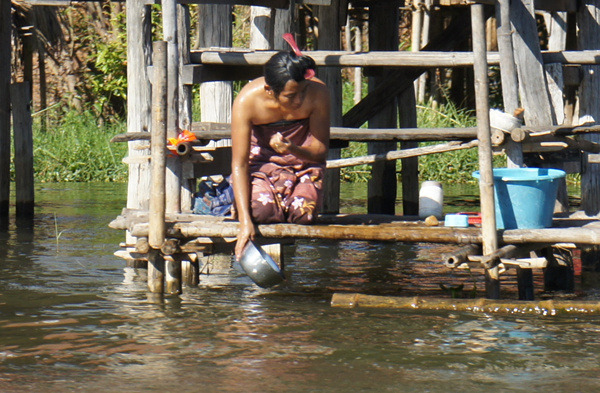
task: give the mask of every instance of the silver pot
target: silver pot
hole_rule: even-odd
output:
[[[239,262],[246,274],[251,278],[254,283],[263,288],[267,288],[277,284],[284,280],[285,278],[283,273],[277,264],[262,248],[250,240],[242,252]]]

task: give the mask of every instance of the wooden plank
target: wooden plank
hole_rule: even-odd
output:
[[[498,42],[498,49],[501,56],[500,67],[501,75],[502,93],[504,108],[504,112],[513,115],[519,106],[518,80],[512,41],[512,35],[510,19],[510,0],[499,0],[496,5],[497,32]],[[506,147],[507,159],[507,167],[511,168],[523,166],[523,156],[521,146],[513,141],[509,140]]]
[[[15,159],[14,157],[16,192],[16,217],[34,217],[34,181],[33,158],[33,138],[32,131],[31,102],[31,90],[29,82],[23,82],[12,85],[10,90],[12,102],[14,134]]]
[[[12,54],[11,39],[12,22],[11,15],[11,1],[0,1],[0,58],[5,60],[0,62],[0,218],[2,218],[2,226],[4,226],[4,218],[9,216],[10,182],[10,157],[11,137],[10,114],[10,94],[11,72],[11,58]]]
[[[518,74],[522,105],[525,110],[524,116],[527,125],[550,125],[555,124],[552,114],[550,100],[545,79],[536,22],[533,7],[533,0],[515,0],[510,2],[510,12],[513,29],[513,44]]]

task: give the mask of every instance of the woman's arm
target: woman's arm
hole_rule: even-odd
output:
[[[240,257],[243,250],[248,241],[254,239],[256,233],[251,219],[250,200],[250,184],[249,163],[250,141],[251,127],[248,97],[246,97],[241,93],[234,102],[232,110],[232,177],[237,215],[240,223],[240,230],[237,237],[237,241],[235,249],[236,258]]]

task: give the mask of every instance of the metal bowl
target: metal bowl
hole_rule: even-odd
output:
[[[254,283],[263,288],[267,288],[277,284],[284,280],[285,278],[283,273],[277,264],[262,248],[250,240],[243,251],[239,261],[241,266],[247,275],[251,278]]]

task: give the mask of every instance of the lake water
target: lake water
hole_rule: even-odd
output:
[[[260,289],[236,271],[202,277],[198,288],[185,288],[183,295],[158,302],[148,300],[144,271],[124,267],[124,261],[112,255],[124,235],[106,226],[123,208],[126,185],[98,184],[40,185],[36,191],[37,205],[34,223],[10,221],[8,230],[0,233],[0,392],[427,392],[538,392],[600,392],[600,322],[597,316],[576,315],[562,316],[512,315],[372,309],[340,309],[330,307],[331,294],[337,291],[404,294],[415,289],[418,278],[439,268],[439,247],[421,244],[411,245],[361,242],[299,242],[286,250],[287,284],[271,290]],[[364,188],[344,188],[345,210],[359,210],[364,203]],[[473,206],[473,188],[461,190],[452,201],[460,211]],[[442,280],[458,279],[456,273],[429,279],[432,289]]]

